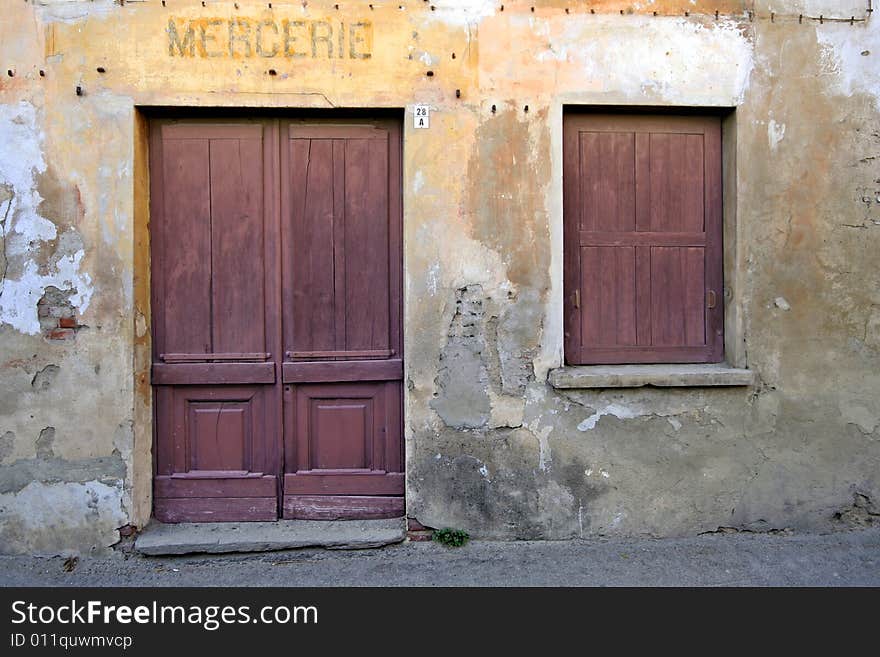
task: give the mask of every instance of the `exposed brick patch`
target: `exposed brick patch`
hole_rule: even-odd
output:
[[[122,553],[126,555],[134,554],[135,541],[140,529],[136,526],[131,524],[127,524],[117,528],[119,535],[119,540],[111,546],[114,550]]]
[[[66,340],[75,337],[75,330],[67,328],[58,328],[56,329],[51,329],[46,333],[46,337],[50,340]]]
[[[77,320],[74,308],[70,301],[70,297],[75,293],[75,289],[62,290],[53,286],[48,286],[37,304],[38,316],[43,335],[50,340],[68,340],[74,338],[76,331],[83,327]]]
[[[413,518],[407,518],[407,529],[410,531],[423,531],[429,528],[421,524],[417,519]]]
[[[407,540],[414,542],[424,542],[431,541],[433,538],[434,529],[423,525],[419,521],[414,518],[407,518]]]
[[[133,535],[137,532],[137,528],[130,524],[128,524],[118,528],[119,533],[121,537],[129,537]]]

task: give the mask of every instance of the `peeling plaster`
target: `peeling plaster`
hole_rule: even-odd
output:
[[[859,93],[864,93],[872,97],[876,108],[880,111],[880,45],[880,21],[873,17],[857,29],[846,24],[834,23],[816,26],[816,37],[822,49],[821,61],[823,73],[832,77],[837,91],[847,97]],[[872,48],[866,48],[866,44],[871,44]]]
[[[497,3],[493,0],[435,0],[436,11],[430,11],[425,15],[432,21],[440,21],[451,27],[465,27],[471,24],[479,23],[482,19],[495,15],[497,8]]]
[[[92,280],[89,274],[81,271],[81,263],[85,254],[83,248],[69,255],[62,255],[47,267],[41,268],[35,259],[41,244],[58,236],[55,224],[38,213],[37,209],[43,200],[37,189],[36,175],[45,173],[47,168],[41,147],[45,137],[37,125],[36,110],[32,105],[22,102],[14,105],[0,105],[0,143],[4,143],[4,154],[0,156],[0,182],[12,189],[7,215],[6,238],[7,273],[0,288],[0,322],[9,324],[22,333],[35,335],[41,332],[36,304],[48,286],[76,290],[70,297],[71,304],[81,312],[86,312],[93,293]],[[25,259],[18,272],[8,263],[18,257]]]
[[[412,185],[413,191],[416,194],[420,193],[425,183],[425,177],[424,173],[420,169],[414,173]]]
[[[778,123],[771,118],[768,122],[767,128],[769,145],[771,150],[775,150],[784,137],[786,127],[784,123]]]
[[[599,19],[607,24],[607,37],[590,40],[579,47],[576,59],[580,63],[584,78],[598,84],[602,90],[612,90],[633,97],[649,95],[670,103],[693,104],[699,94],[727,99],[726,104],[737,105],[743,101],[754,64],[753,45],[743,34],[739,25],[735,21],[721,20],[708,26],[678,18],[650,18],[632,17],[623,30],[610,24],[612,18]],[[699,93],[693,89],[696,80],[703,81],[704,87]],[[710,63],[718,61],[728,62],[722,71]],[[619,62],[628,62],[622,67]]]
[[[785,298],[780,296],[775,298],[773,302],[775,306],[781,310],[786,311],[791,310],[791,305]]]
[[[590,416],[583,420],[577,427],[579,431],[587,431],[593,429],[596,425],[602,416],[611,415],[620,419],[631,419],[642,415],[643,413],[619,404],[612,403],[598,410]]]
[[[0,494],[0,554],[25,553],[49,556],[66,553],[101,553],[120,539],[116,528],[128,523],[122,504],[123,492],[121,483],[110,485],[96,481],[81,483],[44,483],[33,481],[17,493]]]
[[[846,400],[841,402],[840,407],[841,414],[844,420],[849,423],[858,426],[861,431],[866,434],[872,434],[880,422],[880,413],[869,408],[869,404],[862,404],[855,400]]]
[[[540,419],[534,419],[528,426],[529,431],[533,434],[538,441],[539,445],[539,456],[538,467],[540,471],[546,472],[552,464],[552,457],[551,450],[548,438],[553,431],[553,425],[538,428]]]
[[[41,20],[51,23],[57,22],[73,24],[89,18],[97,19],[109,16],[120,4],[118,0],[40,0],[38,7]]]

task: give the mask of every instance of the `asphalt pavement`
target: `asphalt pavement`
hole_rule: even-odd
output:
[[[0,556],[0,586],[129,586],[142,587],[206,586],[311,587],[338,586],[405,586],[410,587],[481,586],[880,586],[880,526],[864,529],[823,534],[712,534],[683,538],[592,539],[563,541],[526,541],[518,542],[472,541],[456,549],[437,544],[409,542],[380,548],[357,550],[304,549],[262,553],[160,557],[145,556],[121,549],[108,556],[71,558],[57,557]]]

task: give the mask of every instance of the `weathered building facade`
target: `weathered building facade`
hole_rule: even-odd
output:
[[[103,551],[119,539],[119,528],[245,505],[273,517],[292,516],[321,494],[397,497],[394,508],[428,527],[462,527],[478,538],[559,539],[602,535],[684,535],[716,530],[823,529],[876,516],[880,494],[880,31],[869,0],[598,0],[462,1],[9,0],[0,26],[0,552]],[[285,301],[289,273],[319,247],[286,258],[285,211],[305,222],[311,173],[297,174],[298,152],[319,168],[322,139],[332,141],[325,163],[330,209],[371,196],[356,181],[379,175],[381,216],[391,218],[378,243],[385,291],[336,317],[334,345],[281,337],[296,317],[317,316],[339,285],[355,286],[359,269],[301,312]],[[201,326],[190,291],[206,255],[230,274],[210,310],[216,357],[158,350],[154,341],[177,335],[156,317],[175,316],[177,328]],[[255,193],[263,205],[227,220],[235,240],[200,245],[176,227],[205,185],[207,206],[230,207]],[[700,200],[667,215],[717,216],[716,236],[707,228],[655,227],[657,200],[639,201],[658,170]],[[362,431],[369,447],[356,454],[313,443],[314,456],[296,464],[295,408],[332,435]],[[220,155],[227,131],[257,150],[234,156],[252,187],[194,182],[186,176]],[[572,208],[598,198],[648,227],[606,232],[568,218]],[[706,120],[696,169],[688,155],[656,155],[676,121]],[[684,290],[682,336],[638,314],[646,306],[665,313],[677,300],[650,296],[675,274]],[[225,411],[238,452],[271,443],[248,468],[185,450],[221,442]],[[216,424],[180,446],[201,476],[162,462],[162,441],[200,417]],[[245,316],[243,336],[273,300],[279,300],[254,344],[217,348],[223,317]],[[378,308],[391,320],[358,345],[348,316]],[[178,391],[213,385],[163,419],[163,384]],[[385,375],[327,365],[317,374],[304,364],[380,359]],[[658,356],[655,341],[662,336],[714,347]],[[257,241],[236,221],[263,212],[267,218]],[[263,385],[266,423],[256,424],[250,389]],[[381,464],[361,463],[380,435],[389,443]],[[604,360],[586,343],[604,334],[617,355]],[[265,283],[253,308],[233,292],[254,283]],[[302,485],[302,471],[323,470],[327,490]],[[340,380],[349,382],[322,406],[309,400]],[[354,479],[381,471],[384,483],[362,490]],[[332,238],[322,263],[338,265],[342,248]],[[572,117],[588,117],[584,127],[567,148]],[[597,115],[610,119],[608,130],[588,127]],[[590,173],[594,155],[612,175]],[[197,488],[214,475],[220,493]],[[616,320],[592,320],[613,305]],[[370,239],[351,235],[344,252]],[[573,239],[586,251],[568,258]],[[309,270],[319,288],[320,261]],[[585,342],[572,347],[572,326]]]

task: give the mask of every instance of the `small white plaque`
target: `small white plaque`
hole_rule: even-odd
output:
[[[426,105],[413,105],[413,111],[414,129],[426,129],[430,127],[430,106]]]

